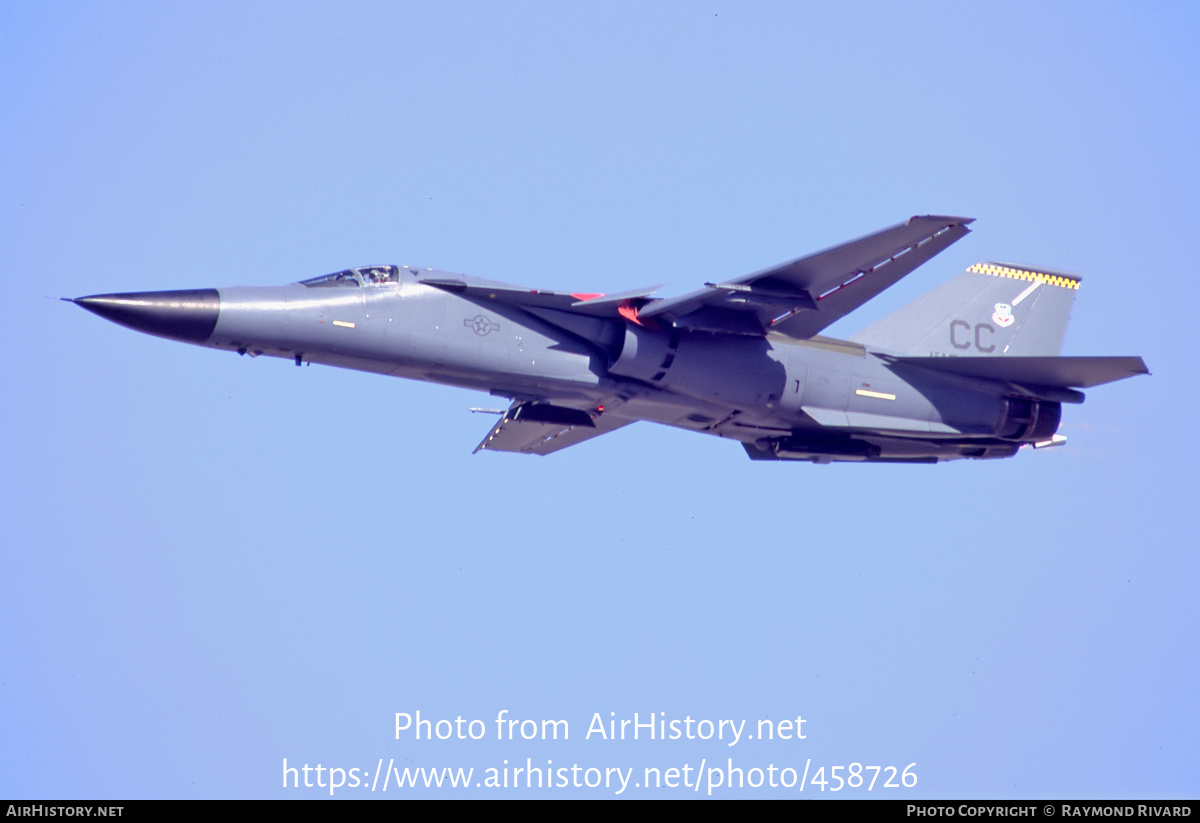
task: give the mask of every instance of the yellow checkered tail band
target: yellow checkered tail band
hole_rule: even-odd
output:
[[[1032,270],[1022,269],[990,263],[980,263],[969,267],[966,271],[1001,277],[1030,281],[1041,281],[1051,285],[1069,289],[1078,289],[1080,282],[1078,278],[1057,274],[1051,274]]]

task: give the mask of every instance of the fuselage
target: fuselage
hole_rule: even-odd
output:
[[[469,295],[441,286],[456,274],[376,265],[282,286],[96,296],[75,301],[95,313],[141,331],[209,347],[427,381],[491,392],[517,401],[543,399],[595,415],[613,413],[742,441],[750,455],[765,458],[930,460],[1011,455],[1022,442],[1049,439],[1058,423],[1058,404],[1016,405],[1003,384],[895,364],[887,353],[828,338],[797,340],[660,327],[625,317],[582,317],[490,300],[477,289]]]

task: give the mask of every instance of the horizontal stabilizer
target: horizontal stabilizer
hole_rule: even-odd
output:
[[[939,371],[971,377],[1060,388],[1088,388],[1141,374],[1149,374],[1149,370],[1141,357],[1060,357],[1056,356],[1032,357],[948,357],[904,357],[888,358],[890,362],[924,367]]]

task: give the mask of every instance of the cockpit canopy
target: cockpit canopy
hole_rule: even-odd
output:
[[[344,270],[336,273],[312,278],[300,281],[302,285],[312,288],[319,287],[355,287],[399,283],[399,267],[391,265],[367,266]]]

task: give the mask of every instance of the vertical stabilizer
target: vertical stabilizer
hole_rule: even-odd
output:
[[[992,262],[973,265],[957,277],[852,336],[851,340],[874,349],[915,356],[1057,356],[1061,353],[1071,309],[1081,278],[1074,274]]]

